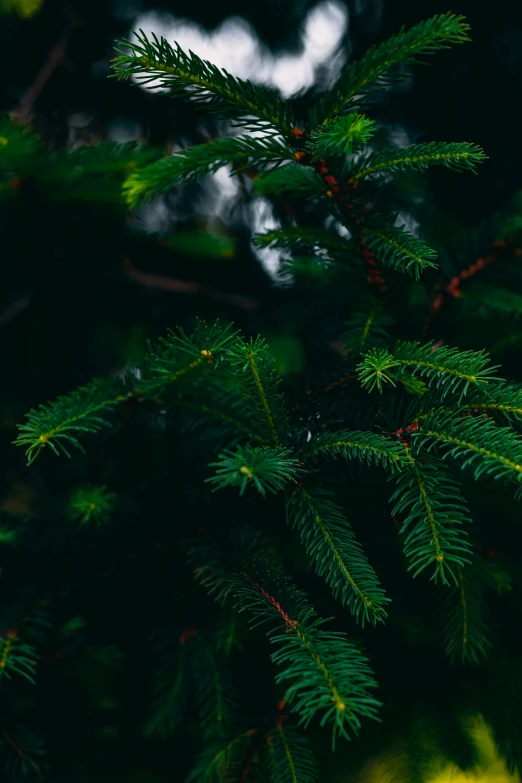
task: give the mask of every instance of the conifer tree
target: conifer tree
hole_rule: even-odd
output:
[[[274,91],[245,82],[171,43],[139,31],[133,41],[122,41],[113,65],[115,77],[163,87],[168,96],[231,120],[238,132],[164,157],[146,147],[104,145],[48,157],[31,131],[6,119],[0,129],[0,189],[9,190],[29,167],[51,192],[81,192],[123,179],[122,196],[131,211],[171,190],[227,166],[232,176],[244,178],[251,195],[296,204],[291,218],[253,238],[256,247],[277,247],[285,251],[284,272],[310,308],[319,288],[324,304],[341,295],[348,313],[336,353],[305,331],[309,373],[292,383],[279,372],[265,336],[245,333],[230,323],[197,321],[191,330],[175,326],[150,349],[137,366],[69,391],[27,413],[16,440],[31,467],[49,454],[66,465],[85,464],[95,450],[112,453],[98,483],[71,483],[58,512],[67,524],[65,537],[88,535],[91,548],[108,546],[107,559],[116,556],[108,534],[115,520],[146,528],[146,508],[134,509],[137,490],[121,479],[113,464],[135,476],[140,459],[161,465],[160,479],[172,494],[171,523],[176,529],[174,565],[183,575],[170,616],[157,618],[156,653],[140,663],[148,683],[142,730],[149,743],[182,735],[186,721],[199,725],[187,781],[303,783],[326,779],[319,760],[325,741],[337,752],[347,740],[357,744],[405,718],[399,696],[414,687],[400,679],[391,686],[385,659],[388,644],[408,645],[402,612],[420,605],[419,633],[431,651],[426,679],[451,678],[464,668],[495,678],[505,651],[501,623],[491,624],[495,593],[512,595],[511,571],[487,560],[488,526],[474,524],[478,498],[496,495],[515,508],[522,493],[522,392],[482,346],[462,347],[437,341],[434,327],[441,313],[471,301],[512,314],[520,308],[516,293],[498,284],[492,297],[466,283],[492,261],[511,263],[517,227],[505,226],[493,253],[449,276],[445,251],[406,229],[395,212],[407,200],[407,179],[438,165],[470,177],[486,156],[474,142],[427,141],[402,148],[386,146],[371,110],[375,96],[405,76],[405,67],[469,38],[465,19],[448,12],[399,33],[345,68],[334,85],[301,116]],[[14,780],[47,773],[43,744],[25,704],[37,688],[42,651],[60,640],[69,652],[90,645],[103,673],[118,665],[118,650],[96,649],[80,617],[63,618],[70,605],[60,593],[51,600],[31,587],[27,595],[15,587],[0,628],[0,677],[13,698],[0,732],[5,768]],[[502,711],[482,693],[477,679],[464,706],[484,712],[502,737]],[[35,545],[24,521],[6,520],[0,535],[6,547]],[[57,525],[42,511],[42,529],[59,552]],[[516,740],[507,732],[503,748],[514,764],[521,758]],[[190,619],[184,597],[190,572],[196,597]],[[451,718],[440,734],[456,730]]]

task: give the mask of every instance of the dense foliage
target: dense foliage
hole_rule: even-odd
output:
[[[71,708],[119,714],[101,728],[108,741],[129,710],[127,735],[141,738],[144,757],[176,739],[174,766],[194,781],[265,781],[303,783],[325,778],[326,752],[353,737],[352,770],[369,747],[417,728],[412,745],[418,753],[434,734],[445,751],[464,764],[461,716],[469,711],[485,714],[511,763],[520,762],[517,734],[519,643],[513,630],[518,612],[516,530],[522,471],[522,390],[491,357],[510,336],[510,325],[477,345],[474,323],[492,312],[518,315],[522,299],[507,281],[517,277],[516,220],[492,222],[493,251],[463,265],[427,240],[429,221],[407,231],[407,218],[424,217],[424,171],[436,166],[471,174],[486,156],[475,143],[427,141],[400,148],[391,146],[372,115],[374,97],[405,76],[405,66],[469,37],[464,18],[447,13],[403,31],[344,68],[337,82],[302,115],[273,91],[244,82],[168,42],[139,32],[134,42],[122,41],[114,75],[160,86],[172,96],[232,120],[229,135],[166,156],[146,146],[106,144],[49,154],[33,130],[8,118],[0,126],[1,195],[15,200],[29,172],[49,200],[124,201],[133,209],[220,168],[241,179],[249,200],[270,199],[280,213],[280,227],[255,234],[254,246],[283,250],[279,285],[298,300],[296,331],[306,358],[298,373],[289,373],[267,339],[227,323],[192,320],[192,328],[174,329],[125,366],[29,411],[16,439],[32,469],[49,454],[63,467],[47,460],[48,484],[30,518],[5,517],[0,534],[6,549],[7,602],[2,614],[0,674],[9,699],[0,730],[5,766],[14,780],[41,773],[53,780],[72,773],[61,764],[60,741],[77,742],[66,715]],[[129,570],[121,542],[143,553],[146,546],[168,554],[168,563]],[[51,727],[43,718],[54,706],[64,714]],[[40,669],[61,659],[39,688]],[[498,541],[507,549],[502,563],[495,554]],[[155,658],[146,642],[151,635],[158,651]],[[479,272],[486,282],[478,289],[473,279]],[[464,345],[449,338],[458,328]],[[417,709],[426,708],[420,730]],[[421,773],[412,761],[412,780]]]

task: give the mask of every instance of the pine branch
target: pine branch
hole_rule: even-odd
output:
[[[267,163],[280,163],[294,158],[294,153],[286,144],[274,137],[261,138],[239,137],[216,139],[205,144],[199,145],[177,153],[171,157],[161,159],[130,174],[123,185],[123,190],[126,201],[132,208],[141,205],[169,190],[176,185],[191,181],[213,172],[229,164],[235,164],[232,173],[237,173],[248,165],[263,165]]]
[[[95,433],[108,424],[104,417],[109,413],[121,402],[128,399],[130,392],[126,392],[122,384],[113,379],[95,379],[91,383],[57,399],[53,402],[41,405],[38,410],[32,410],[26,415],[27,423],[18,426],[20,433],[15,441],[15,445],[26,446],[28,464],[32,463],[47,444],[58,455],[62,453],[69,457],[68,448],[75,447],[84,450],[77,436],[83,433]]]
[[[397,378],[398,381],[409,394],[418,397],[424,396],[428,391],[428,386],[425,381],[415,376],[411,376],[403,371]]]
[[[252,242],[259,247],[274,247],[291,250],[298,253],[310,253],[325,252],[331,257],[354,252],[346,241],[337,234],[326,230],[294,227],[285,229],[275,229],[265,233],[256,235]]]
[[[14,122],[10,117],[0,117],[0,181],[9,175],[25,176],[31,174],[35,175],[35,170],[39,164],[43,163],[45,159],[45,149],[41,140],[30,126],[21,122]]]
[[[364,115],[355,113],[350,114],[332,119],[316,131],[312,131],[308,148],[313,155],[319,158],[334,157],[341,157],[347,155],[351,155],[358,146],[367,143],[375,131],[375,122]]]
[[[433,17],[407,30],[402,28],[399,33],[378,46],[370,48],[361,60],[348,64],[331,90],[319,99],[311,111],[310,118],[313,127],[321,124],[353,105],[361,102],[363,98],[373,91],[384,87],[405,76],[404,71],[398,71],[395,66],[412,64],[418,62],[420,57],[448,47],[449,44],[465,42],[469,40],[468,32],[469,27],[464,21],[464,17],[449,13]]]
[[[392,149],[371,153],[360,158],[352,169],[351,178],[355,184],[366,178],[388,172],[424,171],[431,166],[443,166],[457,171],[468,170],[475,172],[475,166],[486,159],[484,152],[479,146],[470,143],[438,142],[429,142],[417,145],[413,145],[402,149]]]
[[[462,528],[471,522],[467,506],[459,491],[458,485],[441,460],[430,456],[413,459],[408,448],[411,459],[411,469],[394,477],[396,486],[390,501],[396,501],[392,511],[393,516],[405,514],[400,531],[401,535],[406,533],[404,541],[404,554],[410,562],[409,571],[413,571],[414,578],[429,567],[433,572],[431,578],[436,584],[439,578],[443,584],[448,585],[455,579],[455,566],[461,567],[468,563],[471,549],[466,530]]]
[[[484,473],[494,479],[507,479],[520,484],[522,480],[522,438],[510,429],[496,425],[491,419],[485,419],[481,416],[469,417],[442,410],[435,410],[422,419],[422,425],[417,431],[412,433],[416,450],[427,448],[429,450],[437,446],[445,451],[444,458],[448,455],[462,463],[462,467],[472,467],[475,479],[479,479]]]
[[[365,354],[363,359],[357,366],[358,376],[362,387],[371,392],[375,387],[382,393],[383,384],[387,384],[396,385],[395,381],[396,369],[399,365],[392,355],[387,349],[373,348]]]
[[[300,472],[300,462],[293,457],[291,451],[282,447],[272,448],[253,448],[249,446],[238,446],[236,451],[228,450],[220,454],[217,462],[210,463],[209,467],[216,467],[216,475],[207,479],[207,482],[215,485],[214,490],[232,486],[239,487],[242,496],[248,486],[253,485],[264,498],[267,491],[274,494],[283,489],[289,481],[295,482]]]
[[[371,300],[367,305],[354,309],[350,318],[344,325],[346,329],[341,338],[344,350],[360,353],[371,348],[387,345],[391,342],[391,338],[386,328],[394,324],[394,320],[388,313],[384,311],[382,303],[377,300]]]
[[[266,626],[268,636],[277,649],[271,656],[274,663],[281,667],[275,683],[291,681],[284,696],[306,727],[316,715],[321,715],[321,725],[332,724],[334,744],[337,736],[349,737],[349,732],[358,733],[362,717],[375,718],[379,704],[368,691],[377,686],[365,657],[339,633],[323,630],[324,620],[317,617],[304,595],[282,571],[272,549],[265,544],[262,537],[242,525],[227,536],[196,547],[190,554],[190,562],[196,565],[196,577],[220,601],[232,593],[239,611],[248,611],[251,627]]]
[[[83,448],[77,437],[77,433],[95,433],[108,424],[103,416],[113,410],[116,405],[132,396],[132,392],[115,379],[95,379],[91,383],[26,414],[27,423],[18,426],[20,433],[14,443],[25,446],[29,464],[34,461],[44,446],[49,445],[56,454],[62,453],[69,456],[68,447]],[[194,372],[210,367],[215,373],[231,344],[236,340],[237,334],[228,327],[223,327],[217,322],[211,326],[199,321],[193,334],[187,337],[183,331],[171,332],[168,337],[159,341],[158,347],[151,349],[147,357],[145,373],[136,392],[144,398],[157,396],[158,392],[165,392],[174,382],[178,382]]]
[[[169,404],[174,408],[178,408],[193,415],[181,421],[181,427],[184,432],[195,432],[199,430],[208,435],[210,429],[212,434],[223,435],[229,443],[239,437],[246,437],[263,445],[264,441],[261,436],[252,430],[249,420],[250,410],[243,397],[235,390],[227,389],[225,395],[223,388],[207,382],[204,387],[200,386],[190,392],[190,399],[179,398],[170,400]]]
[[[328,583],[335,598],[339,598],[362,625],[368,620],[373,624],[386,618],[386,605],[389,601],[384,592],[360,545],[354,538],[354,533],[341,508],[336,505],[331,494],[318,488],[308,490],[300,487],[290,495],[287,505],[288,517],[293,527],[297,528],[308,555],[315,566],[316,573]]]
[[[19,535],[19,531],[8,524],[3,524],[3,522],[0,526],[0,545],[15,546],[18,544],[17,540]]]
[[[310,168],[295,164],[288,164],[274,169],[255,178],[253,187],[258,195],[277,195],[290,192],[294,197],[307,198],[317,198],[325,194],[328,187],[320,177]]]
[[[242,572],[243,583],[238,586],[236,593],[240,606],[252,615],[254,625],[268,624],[268,637],[278,648],[272,655],[272,661],[281,669],[276,678],[276,683],[291,681],[285,693],[285,698],[306,728],[317,714],[321,716],[321,725],[332,724],[332,745],[338,736],[350,737],[349,732],[358,733],[363,717],[376,719],[379,702],[372,697],[369,690],[377,686],[366,660],[359,650],[347,641],[344,634],[322,629],[325,621],[317,617],[308,605],[304,595],[294,587],[281,571],[259,561],[255,574]]]
[[[192,645],[184,640],[177,640],[173,646],[171,639],[163,638],[157,650],[161,660],[155,672],[153,688],[154,700],[151,707],[150,714],[144,728],[144,736],[164,739],[171,735],[182,722],[189,693],[190,682],[189,661],[189,649]]]
[[[234,373],[234,377],[237,387],[244,397],[250,407],[251,413],[250,417],[252,429],[262,436],[265,443],[270,444],[276,447],[280,446],[283,434],[286,430],[287,426],[286,422],[287,414],[284,402],[280,392],[281,378],[275,370],[273,360],[270,355],[268,347],[263,338],[258,337],[249,341],[237,340],[231,345],[227,352],[227,358]]]
[[[38,659],[34,647],[25,643],[19,636],[16,629],[11,629],[0,636],[0,682],[3,678],[12,679],[13,674],[19,675],[34,685],[34,668]]]
[[[475,563],[464,568],[458,565],[453,566],[456,585],[439,591],[442,626],[442,641],[446,654],[452,663],[478,665],[487,655],[491,646],[485,591],[479,562],[475,557]]]
[[[381,262],[399,271],[405,271],[418,280],[421,272],[428,268],[437,268],[435,261],[438,253],[423,241],[406,232],[404,228],[382,223],[374,224],[364,228],[362,233],[364,244],[370,251],[377,261]]]
[[[468,410],[477,413],[481,412],[488,416],[498,416],[505,421],[512,423],[522,421],[522,390],[520,386],[500,381],[500,382],[480,387],[475,394],[471,394],[464,403],[457,403],[459,410]]]
[[[216,649],[221,652],[227,659],[235,649],[239,650],[243,649],[244,638],[247,631],[246,623],[242,619],[236,610],[232,609],[220,612],[220,623],[216,633]]]
[[[146,164],[155,158],[159,157],[159,151],[139,145],[134,140],[120,145],[112,140],[94,145],[85,145],[72,150],[60,150],[52,156],[52,164],[46,172],[44,177],[46,181],[57,181],[69,184],[80,177],[91,175],[106,175],[121,172],[126,173]]]
[[[206,739],[214,736],[225,737],[237,722],[237,693],[233,684],[229,665],[224,656],[211,647],[208,640],[199,632],[195,636],[191,651],[191,663],[202,730]]]
[[[297,727],[278,721],[277,725],[269,734],[267,738],[267,751],[270,779],[270,783],[316,783],[318,775],[314,758],[307,738],[301,733]]]
[[[128,49],[127,53],[117,49],[119,56],[112,61],[118,79],[127,79],[134,75],[141,85],[159,80],[160,86],[167,89],[172,97],[180,96],[210,111],[220,111],[235,118],[238,124],[251,129],[276,129],[284,135],[290,135],[296,124],[293,114],[288,104],[274,91],[237,78],[191,52],[186,54],[176,42],[172,47],[163,37],[159,40],[153,32],[150,41],[144,32],[134,33],[137,42],[124,40],[117,42]]]
[[[489,317],[495,314],[502,314],[518,318],[522,313],[522,295],[514,291],[489,285],[480,285],[474,284],[472,288],[464,293],[459,291],[459,298],[465,306],[472,308],[474,314],[478,314],[485,317]]]
[[[256,734],[254,728],[237,735],[207,743],[197,760],[187,779],[187,783],[221,783],[225,780],[237,778],[242,760],[245,758],[248,748]]]
[[[146,397],[153,397],[167,391],[172,384],[187,380],[194,382],[194,376],[209,370],[215,375],[224,360],[231,345],[236,341],[238,333],[229,326],[222,326],[218,321],[210,325],[198,320],[195,330],[188,336],[181,328],[170,332],[167,337],[160,339],[157,346],[149,350],[144,376],[140,382],[138,393]]]
[[[360,431],[349,431],[342,430],[316,435],[310,440],[302,454],[303,460],[325,457],[349,459],[356,459],[370,466],[379,465],[391,472],[405,468],[408,464],[408,457],[406,451],[401,443],[376,433]]]
[[[215,536],[206,535],[193,544],[188,553],[188,562],[193,567],[195,579],[207,590],[208,595],[212,596],[217,603],[223,606],[232,592],[237,581],[237,575],[242,571],[245,562],[253,562],[257,560],[276,560],[274,551],[267,544],[260,532],[252,529],[249,525],[242,524],[233,528],[232,531],[223,532]]]
[[[91,486],[77,488],[70,496],[67,501],[66,508],[66,513],[69,518],[82,524],[86,524],[92,521],[98,525],[107,523],[110,520],[117,498],[115,493],[108,491],[107,486]]]
[[[376,386],[382,391],[382,383],[393,383],[400,369],[407,369],[411,375],[420,375],[432,387],[438,390],[441,399],[453,393],[458,393],[461,399],[471,389],[483,384],[498,380],[493,377],[497,367],[489,366],[489,356],[483,351],[460,351],[455,348],[441,347],[435,349],[432,341],[423,345],[416,342],[399,342],[392,354],[383,349],[374,349],[367,354],[357,368],[362,386],[371,390]]]
[[[3,769],[13,783],[18,783],[31,776],[41,779],[48,766],[43,760],[46,754],[45,746],[43,740],[33,732],[21,725],[12,730],[9,728],[5,731],[0,731],[0,761]]]

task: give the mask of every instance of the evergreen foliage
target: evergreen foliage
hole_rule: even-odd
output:
[[[360,60],[347,65],[331,91],[321,97],[311,111],[313,125],[318,125],[353,105],[360,105],[362,99],[374,91],[404,76],[404,71],[396,67],[418,62],[418,58],[445,48],[449,45],[468,41],[469,27],[462,16],[448,13],[433,17],[407,30],[402,28],[400,32],[379,46],[371,48]]]
[[[391,85],[419,58],[469,38],[464,18],[448,13],[401,32],[344,69],[337,81],[301,119],[276,92],[250,84],[154,35],[137,34],[114,61],[115,77],[153,86],[225,117],[251,135],[224,137],[163,157],[145,147],[111,144],[48,155],[34,131],[6,119],[0,127],[0,196],[11,197],[29,170],[51,192],[93,198],[109,179],[131,209],[225,166],[242,179],[250,198],[288,199],[298,205],[281,225],[253,236],[253,247],[283,249],[297,289],[314,315],[306,279],[323,280],[327,308],[342,295],[348,320],[331,335],[335,350],[305,330],[309,377],[288,378],[269,339],[217,320],[177,329],[149,345],[143,358],[28,411],[15,442],[25,450],[27,465],[53,471],[45,456],[61,458],[66,468],[119,447],[131,487],[123,491],[117,471],[95,469],[97,480],[73,483],[59,506],[70,527],[55,540],[52,529],[28,534],[28,551],[34,545],[30,535],[49,535],[51,551],[60,552],[79,528],[94,550],[123,519],[133,539],[135,515],[153,516],[153,490],[147,490],[147,514],[136,500],[143,487],[135,478],[136,443],[141,443],[169,487],[169,522],[179,530],[174,545],[180,574],[187,563],[197,584],[196,627],[185,623],[188,574],[182,574],[175,616],[155,640],[158,655],[149,679],[150,707],[143,721],[143,735],[152,743],[196,725],[198,746],[187,781],[207,783],[312,783],[323,778],[313,752],[315,737],[326,734],[332,746],[368,732],[390,706],[377,690],[385,663],[372,653],[376,640],[404,639],[400,618],[401,595],[418,588],[430,618],[426,645],[440,652],[439,666],[481,665],[496,643],[487,618],[492,584],[500,598],[513,588],[509,568],[489,569],[483,558],[484,530],[474,531],[475,494],[493,478],[510,501],[522,495],[522,390],[500,377],[487,351],[449,346],[426,337],[445,295],[459,300],[463,271],[424,302],[423,325],[414,299],[425,277],[435,273],[437,252],[420,237],[405,230],[389,210],[389,185],[401,194],[401,181],[387,175],[423,171],[432,164],[469,173],[486,155],[472,143],[425,142],[400,149],[368,148],[378,131],[368,100],[374,91]],[[10,688],[34,684],[45,638],[59,636],[73,657],[81,639],[99,671],[112,673],[121,651],[87,645],[83,618],[74,616],[58,630],[24,608],[33,598],[31,585],[0,626],[0,682]],[[45,771],[42,744],[13,710],[0,725],[0,750],[12,782]],[[0,526],[0,543],[12,545],[25,537],[25,527]],[[517,313],[514,295],[499,287],[498,308]],[[248,662],[250,686],[242,684],[237,658]],[[190,512],[196,497],[206,507],[203,523]],[[440,631],[434,632],[430,611],[439,601]],[[372,508],[374,498],[391,502],[391,513]],[[366,515],[352,500],[364,490]],[[116,546],[107,559],[122,555]]]

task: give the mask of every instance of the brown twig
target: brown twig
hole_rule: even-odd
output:
[[[168,292],[185,293],[201,293],[239,308],[247,310],[254,310],[259,306],[259,302],[249,297],[238,295],[225,293],[202,285],[194,281],[187,281],[144,272],[136,268],[128,257],[124,257],[123,266],[126,276],[135,282],[145,287],[154,288]]]
[[[64,30],[59,38],[49,52],[47,58],[32,84],[27,90],[23,96],[17,108],[11,113],[13,119],[24,120],[28,120],[30,116],[33,105],[56,68],[63,61],[73,30],[79,24],[79,20],[70,8],[66,8],[67,21]]]

